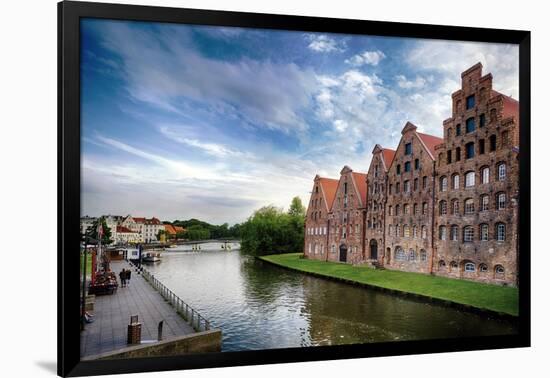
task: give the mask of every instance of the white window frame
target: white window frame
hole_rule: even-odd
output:
[[[504,181],[506,178],[506,164],[504,163],[502,163],[498,165],[498,180],[500,181]]]
[[[470,188],[475,186],[475,173],[476,172],[470,171],[465,174],[465,188]]]
[[[488,167],[484,167],[482,170],[481,174],[482,180],[482,184],[484,184],[489,183],[490,179],[490,168]]]
[[[469,262],[465,264],[464,269],[465,272],[474,272],[476,271],[475,264],[471,262]]]
[[[473,227],[471,226],[465,226],[463,230],[463,242],[473,242],[474,240],[474,236],[475,232]]]

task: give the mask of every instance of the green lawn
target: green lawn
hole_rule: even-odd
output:
[[[416,273],[387,270],[378,270],[365,266],[354,266],[347,264],[320,261],[301,258],[302,253],[284,254],[263,256],[259,258],[278,265],[304,272],[314,273],[325,276],[348,280],[369,285],[411,293],[454,302],[479,308],[518,316],[518,289],[516,288],[493,285]]]
[[[86,276],[89,277],[91,276],[92,258],[91,253],[87,253],[86,273]],[[80,255],[80,275],[82,275],[84,258],[84,254],[82,252]]]

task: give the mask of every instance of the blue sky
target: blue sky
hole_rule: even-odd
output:
[[[436,135],[442,135],[442,121],[450,115],[450,94],[460,88],[460,73],[480,60],[484,65],[484,72],[493,72],[495,89],[518,99],[518,48],[512,45],[456,42],[233,28],[85,19],[81,22],[82,38],[81,55],[82,215],[112,214],[159,217],[164,220],[199,218],[216,224],[242,222],[257,208],[269,204],[286,208],[293,196],[299,195],[306,205],[315,174],[337,178],[344,164],[357,171],[366,172],[375,143],[395,149],[405,122],[412,121],[422,131]]]

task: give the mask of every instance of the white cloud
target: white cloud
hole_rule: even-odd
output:
[[[468,68],[480,61],[483,65],[484,74],[492,72],[494,89],[518,99],[519,91],[519,49],[518,45],[464,42],[434,41],[420,41],[407,53],[406,60],[412,69],[419,71],[429,71],[438,73],[442,76],[438,81],[452,81],[458,83],[454,90],[460,89],[460,74]]]
[[[377,66],[381,60],[385,58],[385,54],[379,50],[375,51],[366,51],[360,54],[355,55],[350,58],[345,60],[346,63],[351,65],[357,67],[364,65],[370,65]]]
[[[341,52],[345,50],[345,45],[343,42],[339,42],[335,39],[323,34],[307,34],[306,38],[309,42],[308,48],[316,52]]]
[[[404,75],[397,75],[395,79],[396,79],[397,84],[400,88],[407,89],[417,89],[421,88],[425,86],[427,82],[424,78],[418,76],[413,80],[408,80],[406,76]]]
[[[167,27],[163,33],[145,32],[141,30],[135,30],[124,24],[110,24],[99,31],[105,35],[104,45],[123,60],[123,75],[127,82],[128,93],[135,99],[181,115],[182,102],[188,101],[197,102],[209,107],[209,112],[214,112],[224,117],[228,114],[237,115],[242,122],[249,126],[279,130],[289,134],[303,132],[308,126],[299,113],[311,106],[311,97],[316,81],[313,71],[301,68],[292,63],[278,64],[268,61],[260,61],[245,59],[234,61],[222,61],[204,57],[191,48],[181,29]]]
[[[204,142],[194,138],[190,138],[179,134],[168,127],[162,126],[158,129],[164,136],[181,144],[199,149],[206,153],[206,154],[220,158],[233,157],[249,157],[251,156],[242,152],[219,143],[208,142]]]

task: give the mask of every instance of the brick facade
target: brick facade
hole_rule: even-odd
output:
[[[340,172],[340,178],[331,211],[328,216],[328,220],[330,225],[329,234],[329,243],[330,251],[328,257],[328,261],[337,261],[355,263],[359,263],[364,261],[364,253],[363,236],[365,216],[366,186],[366,174],[353,172],[354,171],[346,165]]]
[[[452,94],[452,117],[443,121],[443,139],[418,132],[416,126],[409,122],[403,127],[401,139],[395,151],[376,145],[367,174],[355,173],[347,166],[342,169],[339,181],[316,176],[306,222],[305,253],[307,257],[358,264],[367,263],[392,269],[417,272],[503,284],[515,285],[517,281],[517,225],[519,182],[519,102],[492,90],[492,74],[482,75],[482,65],[478,63],[462,73],[461,89]],[[332,200],[316,190],[324,185],[331,187]],[[321,234],[311,234],[309,229],[323,229]]]
[[[492,74],[482,76],[482,67],[479,63],[462,74],[462,88],[452,95],[453,105],[453,116],[443,122],[445,142],[437,147],[438,161],[436,168],[436,196],[438,200],[435,221],[436,238],[435,245],[436,265],[434,274],[492,282],[505,282],[511,284],[516,283],[517,239],[517,219],[519,180],[518,165],[519,128],[518,124],[519,104],[510,98],[492,90]]]
[[[327,252],[329,226],[328,221],[328,213],[332,207],[334,198],[338,184],[338,180],[320,177],[318,174],[314,180],[314,185],[312,190],[307,212],[306,211],[305,233],[304,231],[305,239],[304,252],[307,257],[323,260],[326,260]]]

